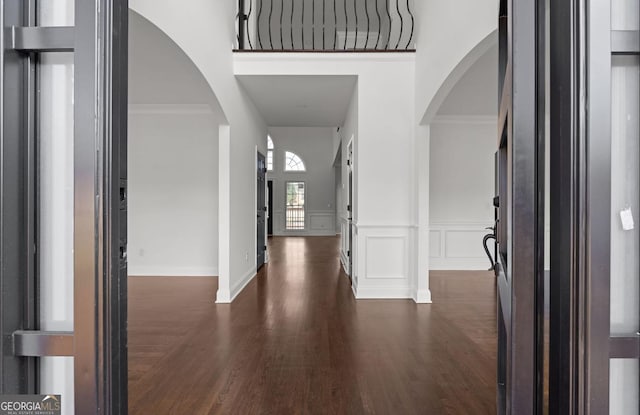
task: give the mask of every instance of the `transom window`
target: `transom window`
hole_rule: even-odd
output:
[[[267,148],[268,149],[267,154],[267,171],[273,171],[274,148],[274,144],[271,137],[269,136],[266,138],[268,139]]]
[[[305,171],[306,169],[305,164],[299,156],[294,153],[287,151],[285,154],[285,171]]]

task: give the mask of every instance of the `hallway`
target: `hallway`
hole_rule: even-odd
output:
[[[276,237],[270,239],[270,261],[232,304],[215,304],[216,278],[129,277],[129,405],[131,414],[260,414],[264,413],[279,414],[486,414],[495,413],[496,354],[495,285],[492,274],[480,272],[432,272],[431,287],[435,303],[431,305],[416,305],[412,300],[356,301],[339,262],[339,237]]]

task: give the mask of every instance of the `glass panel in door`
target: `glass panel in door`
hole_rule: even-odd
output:
[[[37,166],[38,188],[38,262],[40,317],[40,329],[44,331],[74,331],[73,308],[74,261],[73,252],[74,195],[74,166],[73,83],[74,53],[40,53],[38,69],[39,92],[38,97],[38,161]],[[40,392],[44,394],[61,394],[62,414],[74,414],[73,357],[43,357],[40,361]],[[40,0],[38,4],[38,26],[74,26],[74,0]]]
[[[638,229],[640,214],[640,155],[639,138],[640,84],[639,57],[630,55],[614,55],[612,59],[611,85],[612,105],[611,159],[611,294],[611,336],[636,336],[640,329],[640,233]],[[610,415],[639,415],[639,364],[637,359],[612,359],[610,363]],[[617,18],[623,23],[622,14],[614,12],[621,0],[613,0],[613,18],[614,24]],[[637,2],[635,0],[635,14],[638,15]]]

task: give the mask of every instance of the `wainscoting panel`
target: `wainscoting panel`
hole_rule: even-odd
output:
[[[359,249],[355,252],[356,266],[354,272],[356,277],[357,287],[354,283],[354,292],[357,299],[386,299],[413,298],[410,258],[413,247],[413,240],[411,236],[412,227],[407,225],[379,226],[371,226],[357,225],[357,245]]]
[[[445,256],[448,258],[486,258],[486,254],[482,246],[482,240],[487,231],[483,230],[476,231],[472,230],[450,230],[445,233]]]
[[[431,230],[429,233],[429,244],[430,258],[440,258],[442,255],[442,243],[441,245],[442,231],[437,231]]]
[[[314,212],[309,214],[309,227],[311,232],[319,231],[324,232],[335,233],[335,213],[331,212],[327,213],[323,212]]]
[[[330,210],[326,211],[306,211],[305,230],[297,231],[286,231],[285,211],[281,210],[277,210],[273,212],[274,218],[274,235],[279,236],[293,236],[297,235],[302,236],[326,236],[335,235],[335,224],[336,218],[335,211]]]
[[[408,266],[406,254],[407,250],[407,238],[403,236],[368,236],[366,240],[366,278],[371,279],[406,279]]]
[[[430,255],[429,268],[433,270],[486,270],[491,266],[482,246],[483,236],[491,232],[484,228],[493,225],[490,223],[431,223],[430,228]],[[492,243],[488,244],[491,248]]]

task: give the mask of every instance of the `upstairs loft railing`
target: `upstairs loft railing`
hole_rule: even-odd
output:
[[[319,52],[340,51],[414,51],[414,41],[415,19],[412,10],[413,0],[239,0],[237,19],[237,51],[315,51]]]

